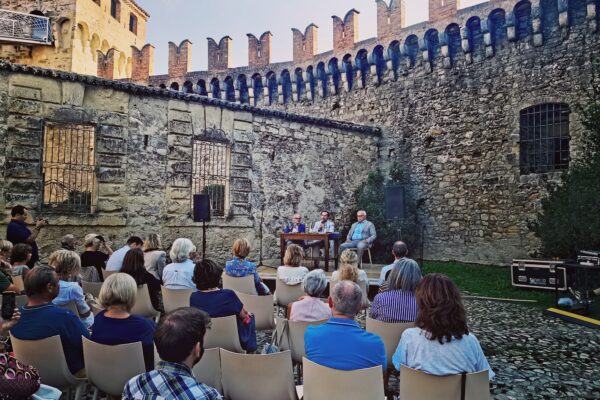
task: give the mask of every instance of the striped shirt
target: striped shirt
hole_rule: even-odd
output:
[[[122,399],[126,400],[139,399],[149,400],[159,399],[172,400],[180,399],[189,400],[222,400],[221,395],[213,388],[197,381],[188,367],[182,364],[163,361],[160,361],[155,370],[137,376],[131,379],[124,388]]]
[[[406,292],[399,290],[393,290],[380,293],[375,296],[371,308],[371,317],[383,322],[412,322],[416,320],[417,313],[418,309],[414,293]]]

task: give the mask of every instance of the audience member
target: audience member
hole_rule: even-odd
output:
[[[162,279],[165,287],[169,289],[195,289],[196,287],[192,279],[194,272],[194,263],[190,258],[190,254],[196,251],[196,248],[192,242],[186,238],[179,238],[174,241],[170,251],[170,256],[173,262],[167,265],[166,265],[163,271]]]
[[[383,267],[380,273],[379,282],[378,281],[379,286],[383,285],[383,284],[387,279],[391,271],[397,263],[400,260],[408,255],[408,247],[404,242],[400,241],[396,241],[393,245],[392,250],[392,254],[394,258],[394,262],[391,264]]]
[[[353,251],[348,249],[343,251],[340,257],[340,268],[332,273],[331,282],[331,288],[340,281],[348,280],[358,284],[363,294],[363,306],[367,307],[369,303],[367,290],[368,288],[368,277],[365,271],[358,268],[358,257],[355,251]]]
[[[7,292],[18,292],[18,288],[14,285],[13,281],[12,272],[10,269],[6,270],[5,268],[0,268],[0,293]]]
[[[233,315],[237,316],[238,334],[242,348],[248,352],[255,352],[257,345],[255,323],[254,318],[244,309],[243,305],[234,291],[229,289],[220,289],[221,286],[223,269],[218,264],[211,260],[206,259],[196,263],[194,271],[194,281],[198,290],[191,295],[190,300],[190,305],[206,312],[213,318],[225,317]]]
[[[106,271],[120,271],[122,267],[123,261],[127,252],[132,249],[139,248],[143,245],[142,239],[137,236],[131,236],[127,241],[125,246],[113,252],[110,256],[106,263]]]
[[[75,251],[76,240],[73,234],[67,234],[62,237],[61,242],[61,248],[66,250]]]
[[[47,221],[39,219],[36,222],[32,232],[30,231],[25,222],[28,215],[27,209],[21,205],[17,205],[12,208],[11,213],[11,220],[7,227],[6,239],[14,245],[21,243],[26,243],[32,245],[32,256],[28,264],[31,269],[39,259],[37,242],[35,240],[43,227],[47,226]]]
[[[69,369],[74,374],[82,375],[84,366],[82,346],[82,336],[89,337],[89,333],[78,317],[74,315],[71,311],[60,308],[52,303],[58,294],[60,289],[57,273],[51,268],[46,266],[41,266],[31,269],[25,280],[25,291],[28,298],[27,304],[21,310],[21,318],[11,330],[11,334],[18,339],[25,340],[38,340],[47,338],[59,334]]]
[[[295,244],[291,244],[286,249],[283,261],[284,265],[277,268],[277,278],[279,279],[288,285],[296,285],[301,283],[305,275],[309,272],[306,267],[300,266],[304,258],[304,250],[299,246]]]
[[[393,356],[393,364],[398,371],[402,365],[434,375],[440,376],[488,370],[490,380],[495,376],[488,363],[477,339],[469,330],[467,326],[466,315],[461,296],[457,287],[447,276],[440,274],[429,274],[423,278],[417,286],[415,295],[418,307],[418,312],[416,322],[416,328],[411,328],[404,331],[398,346]]]
[[[102,270],[106,269],[106,264],[109,256],[114,253],[102,236],[92,233],[88,233],[85,237],[83,244],[85,251],[81,255],[81,268],[83,280],[89,282],[102,282],[104,279],[104,275],[102,274]],[[96,274],[90,271],[90,267],[92,267],[96,270]]]
[[[94,322],[94,316],[85,300],[85,297],[81,286],[73,280],[78,276],[81,266],[79,257],[75,252],[62,249],[54,252],[48,257],[48,265],[55,269],[60,281],[59,282],[60,290],[57,296],[53,299],[53,303],[58,306],[66,305],[71,302],[75,303],[82,323],[87,328],[91,327]]]
[[[135,248],[128,251],[123,261],[121,272],[129,275],[134,278],[137,286],[147,285],[151,302],[155,310],[159,310],[160,308],[161,284],[159,280],[155,278],[152,274],[148,272],[144,266],[144,252],[139,248]]]
[[[166,315],[161,321],[156,331],[154,339],[157,351],[161,359],[155,370],[132,378],[125,387],[123,393],[123,400],[159,398],[167,400],[175,399],[180,400],[222,400],[221,395],[213,388],[199,382],[194,376],[192,370],[193,366],[199,362],[204,352],[204,337],[207,327],[211,323],[208,314],[194,308],[180,308]]]
[[[152,274],[156,279],[161,280],[164,268],[166,264],[166,255],[165,251],[161,250],[161,240],[159,234],[151,233],[145,241],[143,246],[144,256],[144,265],[148,272]]]
[[[340,245],[340,249],[343,251],[352,248],[356,249],[360,265],[362,262],[362,257],[365,250],[371,247],[377,236],[374,224],[366,219],[367,215],[364,210],[359,210],[357,213],[357,222],[353,223],[347,237],[346,242]]]
[[[243,277],[249,275],[253,275],[254,277],[255,287],[258,295],[266,295],[270,294],[270,290],[268,288],[262,281],[257,271],[255,264],[247,260],[246,259],[251,249],[249,241],[244,238],[235,240],[232,249],[233,259],[226,263],[225,273],[230,276],[235,277]]]
[[[28,263],[30,262],[32,255],[32,248],[29,244],[23,243],[19,243],[12,248],[10,255],[10,260],[12,264],[12,276],[21,276],[24,280],[29,270]]]
[[[321,300],[320,297],[324,292],[327,287],[327,278],[323,270],[317,269],[308,273],[304,278],[302,283],[304,291],[307,294],[299,300],[290,304],[288,314],[291,321],[319,321],[331,318],[332,313],[330,306]]]
[[[92,328],[91,340],[101,344],[112,345],[141,342],[147,371],[153,370],[154,365],[154,351],[153,338],[156,327],[155,321],[138,316],[129,314],[134,305],[137,293],[137,283],[132,277],[125,273],[117,273],[109,276],[102,286],[99,296],[99,301],[105,310],[96,315],[94,324]]]
[[[9,270],[12,276],[12,269],[10,256],[12,251],[13,245],[10,241],[6,240],[0,240],[0,270],[8,272]]]
[[[376,295],[371,306],[371,317],[384,322],[415,322],[417,315],[417,305],[414,293],[417,285],[422,278],[421,271],[418,265],[414,260],[407,258],[403,258],[397,262],[390,274],[387,281],[388,290]]]
[[[304,335],[306,355],[308,359],[318,364],[331,368],[341,370],[354,370],[381,365],[385,371],[387,365],[387,361],[384,344],[378,335],[364,331],[354,319],[362,307],[362,293],[360,288],[356,283],[349,281],[342,281],[333,288],[332,296],[328,299],[332,310],[332,318],[326,323],[316,326],[309,326]]]

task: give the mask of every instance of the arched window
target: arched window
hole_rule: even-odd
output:
[[[328,75],[325,69],[325,65],[324,62],[320,62],[317,66],[317,78],[319,82],[321,82],[323,97],[327,97],[329,95],[328,88],[329,90],[328,83]]]
[[[341,75],[339,71],[338,64],[338,59],[334,57],[329,61],[328,65],[328,69],[331,76],[333,86],[334,94],[337,94],[336,95],[340,93],[340,87]]]
[[[449,56],[453,65],[455,60],[462,50],[460,28],[457,23],[453,23],[448,25],[445,31],[445,35],[448,47]]]
[[[585,18],[587,14],[587,9],[586,0],[569,0],[569,6],[568,10],[569,16],[569,26],[573,26],[581,24],[585,22]]]
[[[227,76],[224,81],[225,97],[226,100],[230,102],[234,102],[236,101],[235,96],[235,90],[234,83],[232,77],[228,76]]]
[[[306,71],[307,75],[307,79],[309,83],[309,86],[311,94],[311,98],[314,99],[316,94],[316,87],[317,85],[313,66],[308,66]]]
[[[200,79],[197,83],[197,93],[203,96],[207,96],[208,94],[205,80]]]
[[[531,3],[527,0],[523,0],[516,4],[514,8],[515,22],[515,31],[517,40],[523,39],[532,34],[532,26]]]
[[[193,93],[193,83],[189,81],[185,81],[182,88],[182,92],[185,93]]]
[[[166,89],[167,88],[165,84],[163,83],[158,86],[162,89]]]
[[[377,45],[373,50],[372,56],[373,58],[373,63],[376,67],[376,72],[378,83],[382,82],[385,71],[387,69],[387,65],[383,54],[384,50],[382,45]]]
[[[283,100],[284,104],[287,104],[291,102],[292,98],[292,87],[291,78],[288,70],[284,69],[281,74],[281,80]]]
[[[398,79],[398,72],[400,65],[400,60],[401,54],[399,41],[395,40],[390,43],[390,45],[388,48],[388,56],[392,62],[392,68],[394,75],[394,79]]]
[[[298,67],[295,71],[296,90],[297,90],[298,99],[300,99],[304,97],[306,89],[304,80],[303,78],[302,69]]]
[[[173,82],[172,84],[171,82],[170,89],[174,91],[179,91],[179,84],[177,82]]]
[[[252,84],[254,96],[254,105],[259,105],[263,97],[263,87],[262,78],[260,74],[257,73],[252,76]]]
[[[240,97],[240,103],[245,104],[249,104],[249,93],[246,75],[242,74],[240,74],[237,78],[237,87],[239,91]]]
[[[492,46],[496,49],[500,47],[505,43],[507,39],[506,26],[506,12],[502,9],[496,9],[490,13],[488,19],[489,23],[488,25],[491,38]]]
[[[480,53],[484,47],[483,34],[481,28],[481,22],[480,18],[475,16],[470,18],[466,23],[467,31],[467,35],[472,54]]]
[[[361,49],[357,54],[355,62],[357,69],[359,72],[361,81],[363,86],[361,87],[366,87],[368,80],[370,68],[370,64],[369,64],[367,51],[365,49]]]
[[[405,51],[409,59],[409,62],[411,67],[415,66],[416,62],[417,56],[419,49],[418,37],[414,34],[407,37],[405,41]]]
[[[567,104],[560,103],[548,103],[534,106],[521,110],[520,115],[520,164],[521,174],[541,173],[564,169],[568,168],[570,156],[569,147],[569,118],[570,110]]]
[[[439,35],[437,29],[429,29],[425,34],[425,44],[428,52],[429,58],[429,63],[433,68],[436,64],[436,60],[440,54],[441,50],[439,42]]]
[[[269,98],[269,103],[270,105],[275,104],[277,104],[278,100],[278,91],[277,78],[274,72],[271,71],[266,74],[267,83]]]
[[[212,79],[210,84],[211,88],[212,97],[216,99],[220,99],[221,98],[221,94],[220,85],[218,78],[217,79],[216,77]]]
[[[352,90],[354,83],[354,68],[352,64],[352,58],[351,54],[346,54],[343,59],[343,71],[345,75],[348,86],[348,90]]]
[[[542,22],[543,32],[546,37],[558,29],[559,23],[558,0],[541,0]]]

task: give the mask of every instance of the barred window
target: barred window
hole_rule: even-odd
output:
[[[207,194],[210,196],[211,212],[213,216],[222,216],[226,215],[229,205],[229,188],[230,166],[230,149],[228,144],[214,141],[198,140],[193,140],[192,179],[192,194]]]
[[[568,105],[557,103],[550,103],[533,106],[520,111],[520,164],[521,174],[540,173],[548,172],[567,168],[570,160],[569,147],[570,138],[569,133],[569,117],[570,111]]]
[[[43,201],[42,208],[49,211],[64,212],[89,213],[95,211],[95,194],[96,190],[95,173],[95,131],[94,126],[84,125],[63,125],[47,123],[44,129],[43,168]]]

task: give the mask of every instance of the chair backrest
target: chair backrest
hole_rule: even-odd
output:
[[[95,298],[99,297],[100,290],[102,286],[102,282],[92,282],[82,281],[82,288],[84,293],[88,293],[92,294]]]
[[[182,289],[169,289],[161,285],[161,290],[165,312],[168,313],[178,308],[190,306],[190,297],[194,290],[190,288]]]
[[[366,282],[361,280],[356,284],[358,284],[361,290],[362,294],[362,304],[364,308],[365,308],[369,307],[370,303],[369,299],[368,298],[368,282]]]
[[[107,271],[106,269],[102,269],[103,280],[105,280],[111,275],[118,272],[119,271]]]
[[[347,371],[332,369],[315,363],[303,357],[304,400],[319,400],[323,399],[334,400],[350,400],[381,399],[385,398],[384,390],[383,371],[382,366],[377,366],[363,369]],[[411,399],[413,398],[407,397],[403,399]]]
[[[11,341],[15,356],[21,363],[33,366],[37,369],[40,375],[42,383],[61,389],[65,389],[77,385],[82,381],[71,374],[66,361],[61,341],[58,335],[43,339],[37,340],[25,340],[17,339],[11,334]]]
[[[216,318],[211,318],[211,328],[207,329],[204,341],[204,345],[206,349],[213,348],[222,348],[239,353],[243,352],[239,338],[237,323],[237,316],[233,315],[231,316]]]
[[[287,307],[287,305],[296,301],[301,297],[306,295],[303,289],[301,284],[293,285],[288,285],[278,278],[276,280],[276,294],[277,304],[284,307]]]
[[[76,304],[74,301],[70,301],[67,303],[59,306],[59,307],[64,309],[72,311],[75,315],[79,317],[79,312]]]
[[[220,348],[213,348],[211,349],[206,349],[200,361],[193,368],[194,375],[198,381],[203,383],[216,389],[219,393],[223,394],[221,366],[220,352]]]
[[[117,345],[105,345],[96,343],[84,337],[82,338],[83,344],[83,352],[87,379],[94,385],[107,394],[114,396],[120,396],[126,383],[133,377],[146,372],[142,346],[141,342]]]
[[[302,358],[306,356],[304,345],[304,334],[308,326],[315,325],[319,325],[328,321],[326,319],[321,321],[313,321],[309,322],[303,321],[287,321],[288,327],[288,334],[289,346],[291,351],[292,357],[293,362],[300,363],[302,362]]]
[[[144,285],[138,287],[135,303],[130,313],[134,315],[138,315],[150,318],[156,317],[159,313],[152,305],[148,289],[148,287],[145,283]]]
[[[25,295],[17,295],[16,298],[16,307],[19,308],[20,308],[26,305],[27,301],[27,296]]]
[[[384,342],[387,359],[387,365],[391,367],[392,365],[392,357],[397,348],[402,333],[407,329],[415,326],[413,322],[405,323],[391,323],[383,322],[367,316],[366,323],[366,331],[379,335]]]
[[[401,365],[400,374],[400,396],[402,399],[427,400],[440,399],[457,400],[461,400],[461,375],[437,376],[432,375]],[[466,374],[465,400],[489,400],[490,396],[488,370]]]
[[[252,400],[256,399],[267,400],[298,400],[295,385],[291,357],[291,353],[287,351],[263,355],[259,354],[237,354],[221,349],[221,360],[223,391],[226,398],[233,400]]]
[[[245,293],[235,292],[247,311],[255,315],[256,330],[260,331],[265,330],[271,330],[275,328],[274,311],[273,300],[272,296],[266,296],[250,295]]]
[[[253,295],[257,295],[254,279],[254,275],[247,275],[243,277],[233,277],[223,273],[222,277],[223,281],[223,288],[234,290],[234,291]]]
[[[13,285],[16,287],[17,291],[17,293],[21,293],[25,290],[24,288],[24,284],[22,275],[17,275],[12,277],[13,281]]]

